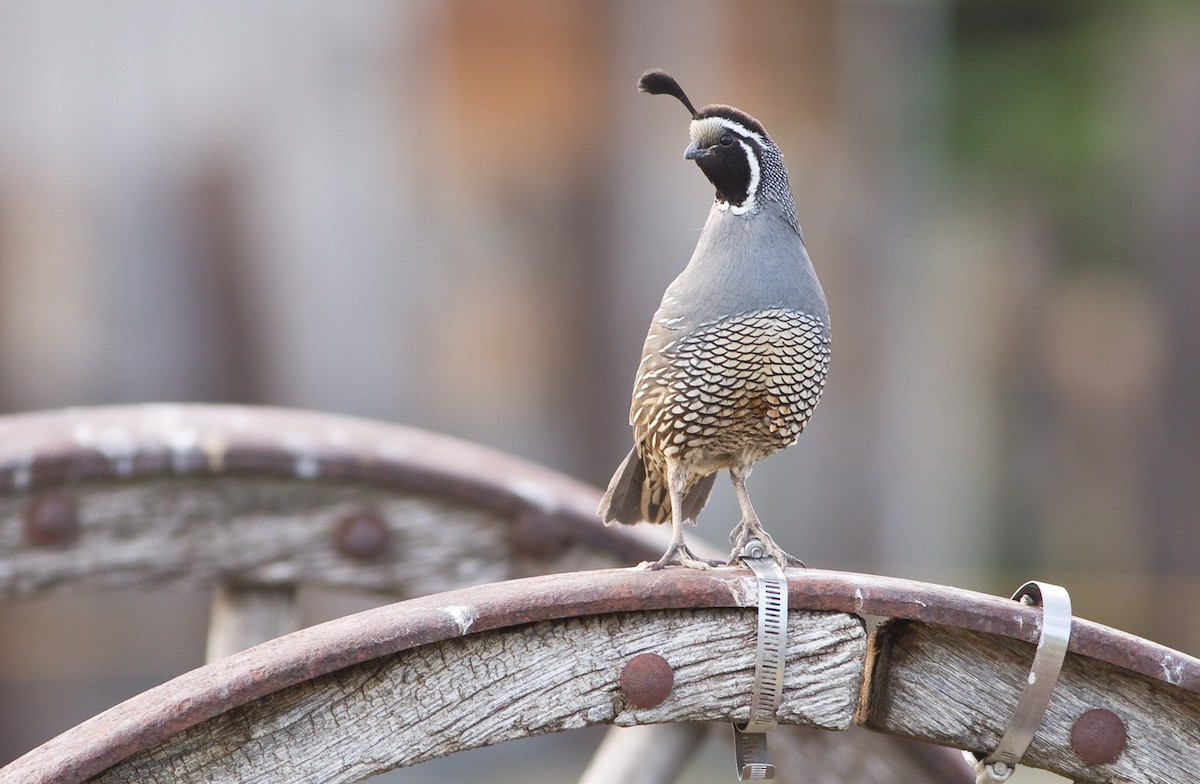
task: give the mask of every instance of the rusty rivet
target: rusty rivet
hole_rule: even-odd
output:
[[[25,512],[24,523],[26,536],[33,545],[45,547],[55,547],[67,545],[77,538],[79,531],[79,520],[74,502],[68,498],[54,494],[42,496],[30,503]]]
[[[382,515],[371,509],[359,509],[345,515],[338,521],[335,533],[335,542],[338,551],[345,556],[360,560],[368,560],[380,557],[387,553],[391,539],[391,533]]]
[[[1082,760],[1094,766],[1114,762],[1124,749],[1127,741],[1127,732],[1123,721],[1112,711],[1105,709],[1092,709],[1085,712],[1074,722],[1071,732],[1071,744],[1073,749]]]
[[[543,561],[551,560],[561,554],[570,543],[561,526],[546,515],[529,510],[525,510],[518,514],[511,529],[510,535],[513,548],[519,554],[534,560]]]
[[[652,653],[643,653],[635,656],[626,663],[619,677],[619,685],[622,692],[629,702],[640,708],[650,708],[661,704],[670,693],[673,687],[673,669],[663,657]]]

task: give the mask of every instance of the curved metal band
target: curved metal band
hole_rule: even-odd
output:
[[[736,765],[740,781],[774,779],[774,766],[768,761],[766,733],[776,726],[776,711],[782,700],[787,638],[788,604],[788,582],[783,570],[772,558],[763,554],[761,544],[753,539],[744,549],[740,559],[756,574],[758,590],[758,625],[755,672],[752,689],[749,720],[743,725],[734,724]]]
[[[1072,613],[1069,593],[1061,586],[1032,580],[1019,588],[1012,599],[1043,608],[1041,629],[1035,655],[1028,678],[1011,721],[996,749],[978,764],[979,781],[1005,782],[1024,754],[1039,728],[1058,680],[1071,635]]]

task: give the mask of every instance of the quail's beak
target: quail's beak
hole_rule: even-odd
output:
[[[693,142],[685,149],[684,158],[690,160],[696,160],[712,154],[711,148],[702,146],[699,142]]]

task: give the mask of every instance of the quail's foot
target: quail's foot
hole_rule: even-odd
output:
[[[734,565],[739,561],[747,544],[752,540],[758,540],[762,547],[764,555],[770,557],[783,568],[790,566],[806,567],[803,561],[790,555],[774,542],[773,538],[762,528],[761,523],[756,519],[741,519],[730,534],[730,542],[734,546],[727,564]]]
[[[715,566],[724,565],[723,562],[706,560],[698,557],[682,544],[672,544],[663,555],[657,561],[649,562],[644,562],[638,567],[652,571],[657,571],[669,566],[676,565],[699,570],[706,570]]]

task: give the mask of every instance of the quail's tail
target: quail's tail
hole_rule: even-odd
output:
[[[653,497],[652,488],[646,487],[647,479],[647,471],[645,462],[634,447],[621,463],[610,482],[597,511],[606,524],[616,523],[631,524],[643,521],[642,500],[643,492]],[[669,508],[669,497],[667,503]]]
[[[616,523],[633,524],[644,521],[654,523],[670,522],[672,518],[671,501],[663,478],[655,472],[648,471],[647,466],[635,446],[620,464],[600,502],[598,513],[606,524]],[[716,475],[711,473],[694,482],[683,497],[683,519],[694,521],[707,501]]]

